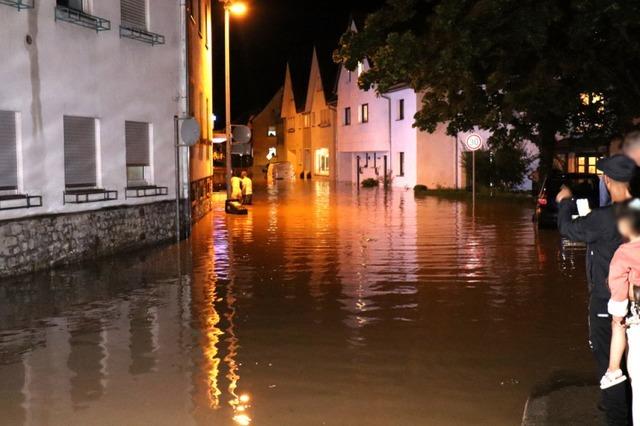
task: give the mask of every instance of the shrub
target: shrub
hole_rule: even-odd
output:
[[[413,189],[415,195],[425,195],[428,191],[428,189],[426,185],[420,184],[416,184]]]
[[[379,185],[379,181],[377,179],[371,178],[367,178],[362,181],[362,187],[369,188],[377,187]]]

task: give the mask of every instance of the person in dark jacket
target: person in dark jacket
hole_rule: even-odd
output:
[[[597,168],[605,173],[603,179],[611,196],[612,205],[595,209],[584,217],[573,220],[572,216],[576,210],[576,202],[573,198],[570,188],[563,186],[557,197],[558,207],[558,227],[561,235],[573,241],[587,242],[586,263],[587,279],[590,297],[589,304],[589,336],[590,344],[598,369],[597,373],[600,378],[608,369],[611,335],[611,320],[607,306],[610,296],[608,282],[609,266],[614,253],[623,241],[618,232],[615,214],[615,204],[623,202],[631,198],[629,183],[634,175],[636,167],[635,162],[625,155],[616,155],[598,161]],[[630,393],[626,382],[602,391],[602,401],[609,425],[630,425]]]

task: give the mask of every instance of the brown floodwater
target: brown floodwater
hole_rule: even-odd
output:
[[[530,204],[499,200],[478,202],[474,214],[468,202],[431,197],[416,199],[411,191],[360,190],[316,181],[260,187],[248,217],[224,216],[220,197],[217,210],[196,224],[191,241],[0,282],[0,423],[4,425],[363,425],[518,425],[528,396],[539,386],[591,375],[592,364],[586,341],[586,289],[582,251],[562,249],[556,231],[535,231]]]

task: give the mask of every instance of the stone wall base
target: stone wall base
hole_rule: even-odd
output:
[[[22,274],[88,259],[111,255],[121,251],[131,250],[175,239],[175,201],[170,200],[133,206],[118,206],[92,211],[24,218],[0,222],[0,277]]]

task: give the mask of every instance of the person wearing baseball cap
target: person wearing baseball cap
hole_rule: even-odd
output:
[[[589,336],[590,344],[597,366],[599,378],[603,376],[608,370],[611,339],[611,317],[608,312],[608,303],[611,296],[608,284],[609,266],[615,252],[623,241],[617,229],[615,205],[631,199],[629,184],[636,172],[636,163],[626,155],[616,155],[599,160],[596,167],[604,173],[603,180],[614,204],[594,209],[586,216],[573,220],[573,213],[577,207],[570,188],[563,186],[556,198],[558,205],[558,228],[562,236],[572,241],[585,242],[587,246],[586,259],[587,280],[589,288]],[[627,381],[602,391],[602,402],[609,425],[623,425],[630,424],[630,393]]]

